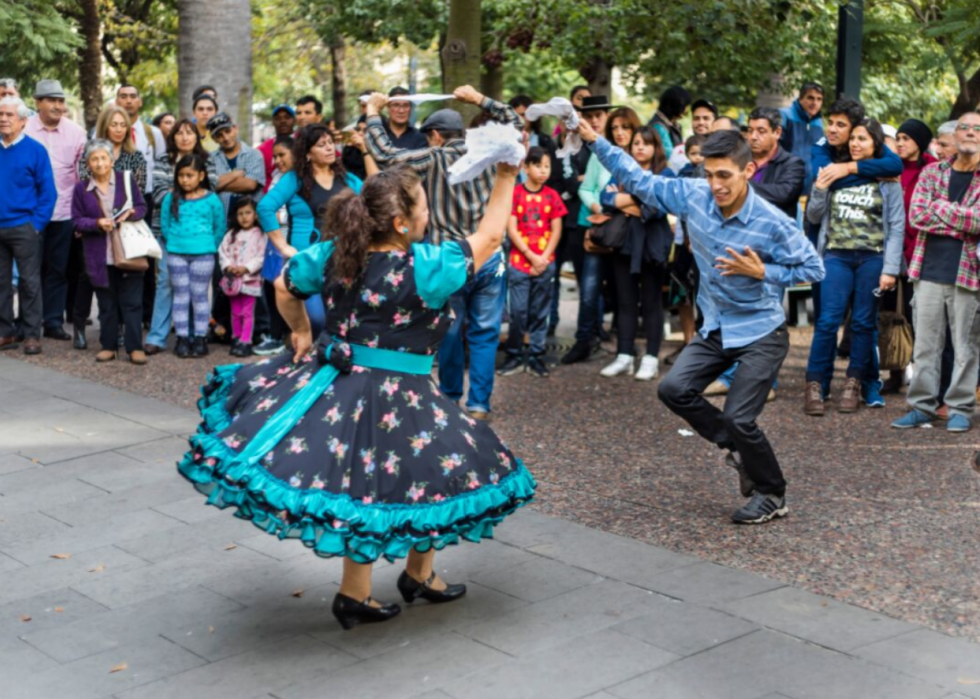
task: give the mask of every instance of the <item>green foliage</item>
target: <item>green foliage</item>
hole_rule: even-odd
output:
[[[22,95],[29,101],[34,82],[42,77],[59,79],[67,86],[77,85],[76,50],[82,43],[74,31],[74,24],[61,14],[59,4],[71,5],[75,3],[55,3],[50,0],[0,0],[0,46],[5,47],[0,53],[0,77],[14,77],[22,86]]]
[[[448,3],[442,0],[297,0],[295,5],[310,22],[324,41],[328,44],[340,36],[355,42],[366,44],[389,43],[396,47],[404,40],[427,47],[447,24]]]

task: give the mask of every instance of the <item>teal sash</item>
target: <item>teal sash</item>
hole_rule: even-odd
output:
[[[300,390],[262,426],[245,448],[234,458],[226,473],[229,478],[237,479],[280,442],[332,384],[341,372],[332,364],[325,364],[317,371],[304,388]],[[403,352],[349,343],[353,356],[353,365],[408,374],[430,375],[435,356]],[[326,349],[327,357],[336,344]]]

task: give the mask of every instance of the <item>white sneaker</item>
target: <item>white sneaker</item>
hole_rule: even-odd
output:
[[[641,361],[640,366],[634,376],[634,380],[645,381],[650,381],[657,377],[659,370],[659,361],[656,356],[648,355],[644,355]]]
[[[618,354],[613,362],[601,370],[600,374],[604,377],[614,377],[622,374],[633,375],[634,371],[634,356],[625,354]]]

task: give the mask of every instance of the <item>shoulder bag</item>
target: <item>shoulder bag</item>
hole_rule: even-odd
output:
[[[899,279],[897,294],[897,302],[896,311],[879,311],[878,320],[879,337],[878,341],[880,369],[886,371],[898,371],[903,370],[911,363],[913,355],[913,340],[912,329],[903,313],[903,290],[905,285]]]

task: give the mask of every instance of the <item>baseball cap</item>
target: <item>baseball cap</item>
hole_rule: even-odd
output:
[[[295,109],[288,104],[282,103],[273,108],[272,112],[272,116],[275,116],[279,111],[284,110],[288,112],[291,116],[295,117]]]
[[[231,128],[235,126],[234,122],[230,116],[223,112],[219,112],[208,120],[207,127],[211,134],[214,135],[227,128]]]

